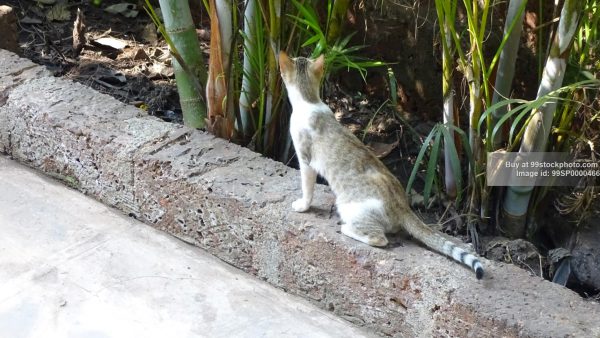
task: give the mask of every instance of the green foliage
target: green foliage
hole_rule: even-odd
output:
[[[596,136],[600,128],[599,118],[600,66],[598,59],[600,9],[598,0],[586,1],[580,26],[574,26],[577,31],[569,57],[566,74],[560,88],[531,100],[499,96],[499,100],[492,100],[495,89],[490,81],[494,74],[506,74],[506,69],[500,69],[500,56],[513,41],[509,41],[509,33],[521,27],[522,21],[517,18],[525,11],[526,1],[516,3],[513,21],[508,21],[502,39],[493,46],[488,46],[494,39],[487,39],[493,27],[492,15],[496,1],[447,1],[435,0],[440,28],[440,42],[443,52],[450,56],[451,64],[443,64],[444,73],[454,77],[458,75],[465,84],[469,94],[468,115],[465,132],[453,125],[438,124],[426,138],[417,158],[406,190],[410,192],[420,170],[424,172],[424,184],[423,195],[426,202],[434,192],[440,180],[441,147],[445,148],[444,156],[448,159],[446,172],[468,167],[469,175],[452,173],[457,183],[458,194],[456,201],[469,215],[478,214],[483,217],[478,222],[485,222],[502,207],[502,202],[489,200],[498,196],[485,182],[486,153],[496,150],[495,141],[496,137],[507,132],[506,151],[517,151],[523,140],[527,126],[533,115],[542,109],[552,108],[552,126],[546,149],[550,151],[582,151],[592,157],[596,156],[597,142]],[[548,189],[540,189],[535,192],[530,208],[540,207]],[[537,46],[539,66],[542,70],[547,57],[544,52],[548,50],[547,43]],[[556,25],[539,22],[540,29],[556,30]],[[500,83],[510,91],[512,78],[505,79],[498,75],[499,81],[510,81],[510,83]],[[462,147],[454,142],[454,133],[460,136]],[[457,13],[465,13],[464,20],[458,20]],[[553,6],[549,3],[540,2],[539,6]],[[452,93],[451,88],[445,88],[443,93]],[[468,193],[471,198],[463,199],[464,192]],[[468,176],[467,184],[459,180]],[[449,84],[456,83],[456,79],[450,79]],[[585,193],[586,199],[594,194]],[[567,2],[570,6],[575,6],[575,2]],[[452,72],[455,68],[461,72]],[[533,215],[533,209],[527,213]],[[448,32],[449,41],[445,38]],[[461,201],[469,203],[461,205]]]
[[[229,74],[218,75],[230,79],[227,85],[227,108],[232,102],[236,113],[230,112],[226,118],[235,118],[235,140],[269,156],[285,161],[290,158],[291,142],[287,128],[289,117],[283,87],[278,71],[277,54],[282,49],[293,55],[306,55],[305,49],[312,49],[311,56],[315,57],[325,52],[326,57],[326,76],[342,69],[355,69],[365,78],[367,68],[384,65],[382,63],[366,59],[356,54],[365,46],[352,46],[350,42],[352,35],[338,37],[343,18],[349,4],[348,0],[329,0],[325,2],[313,0],[287,2],[282,0],[245,1],[246,5],[252,3],[253,7],[248,11],[232,2],[233,51],[242,49],[244,57],[240,59],[238,53],[232,52],[228,68]],[[169,46],[176,61],[183,61],[180,53],[173,42],[173,37],[168,35],[160,19],[156,14],[149,1],[145,0],[148,12]],[[204,93],[203,87],[206,81],[206,74],[196,74],[185,62],[180,62],[186,74],[195,74],[193,83],[198,93]],[[319,17],[315,8],[326,8],[327,18]],[[204,8],[210,13],[210,1],[203,0]],[[235,20],[241,16],[244,20]],[[287,16],[281,13],[292,13]]]
[[[330,73],[334,73],[342,69],[348,70],[353,69],[359,72],[364,79],[366,75],[367,68],[383,66],[384,62],[370,60],[359,55],[358,52],[366,47],[365,45],[348,46],[354,32],[342,38],[338,38],[333,44],[330,44],[327,38],[327,32],[322,29],[322,24],[315,10],[315,7],[304,4],[296,0],[291,1],[298,10],[298,15],[289,15],[289,17],[295,20],[297,27],[306,33],[307,39],[302,43],[301,47],[313,47],[311,57],[316,57],[325,53],[325,62],[326,74]],[[328,13],[325,26],[329,27],[332,17],[332,5],[333,1],[328,1]]]
[[[454,180],[457,186],[457,203],[461,202],[464,196],[464,181],[460,170],[461,162],[453,137],[451,137],[451,133],[457,133],[460,138],[469,168],[474,168],[473,154],[469,145],[466,133],[456,126],[449,124],[442,124],[440,123],[434,126],[424,142],[417,156],[415,164],[409,178],[406,190],[410,193],[414,184],[421,166],[426,166],[424,182],[423,196],[425,205],[427,205],[436,181],[439,181],[437,166],[438,162],[442,160],[439,155],[441,146],[447,146],[450,150],[450,161],[454,175]],[[425,157],[429,152],[429,155],[425,162]],[[444,144],[441,139],[449,143]]]
[[[332,44],[328,42],[328,29],[340,23],[332,23],[335,10],[336,1],[330,0],[324,3],[316,0],[299,2],[295,0],[291,2],[283,1],[279,4],[277,0],[268,1],[257,1],[253,13],[246,13],[245,24],[251,25],[252,35],[247,28],[237,30],[244,43],[244,62],[249,61],[245,67],[238,67],[239,74],[234,74],[233,78],[245,78],[239,93],[240,113],[237,123],[240,142],[246,144],[258,151],[286,162],[290,158],[291,140],[287,129],[289,114],[275,58],[279,50],[285,50],[291,55],[306,55],[307,50],[311,50],[309,57],[316,57],[324,53],[326,57],[325,77],[342,69],[353,69],[365,76],[367,68],[384,64],[358,56],[357,52],[365,46],[350,46],[351,34],[338,39]],[[328,14],[326,18],[320,18],[315,9],[325,5]],[[279,16],[277,11],[280,7],[282,12],[288,14]],[[343,1],[336,4],[343,7]]]
[[[504,124],[509,124],[509,143],[507,147],[508,150],[514,150],[520,143],[521,138],[525,130],[527,120],[533,112],[548,102],[552,101],[561,103],[563,107],[570,106],[575,103],[582,103],[573,99],[573,91],[586,90],[597,92],[600,88],[600,80],[593,78],[588,78],[587,80],[571,83],[560,88],[545,95],[532,100],[514,99],[509,99],[503,100],[489,107],[482,115],[477,128],[481,129],[487,118],[497,109],[502,106],[509,107],[506,113],[497,123],[492,130],[492,135],[497,134]],[[578,111],[564,111],[557,108],[557,113],[556,120],[565,120],[564,114],[574,114]],[[570,134],[579,139],[578,132]],[[525,117],[526,121],[522,121]]]
[[[188,126],[194,128],[200,128],[204,127],[206,116],[206,106],[203,95],[202,84],[206,82],[207,76],[198,42],[188,4],[174,1],[160,0],[165,12],[171,15],[163,14],[165,24],[156,13],[149,0],[145,0],[146,4],[145,10],[158,28],[168,45],[173,59],[173,64],[184,122]],[[167,26],[174,33],[167,35]]]

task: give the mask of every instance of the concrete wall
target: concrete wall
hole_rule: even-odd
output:
[[[332,210],[334,198],[326,187],[318,186],[314,206],[308,214],[298,214],[290,211],[290,204],[300,193],[297,171],[247,150],[199,131],[163,122],[82,85],[52,76],[41,67],[0,49],[0,151],[63,181],[71,186],[153,226],[205,249],[221,259],[278,287],[311,300],[316,304],[352,322],[369,328],[384,336],[405,337],[600,337],[600,305],[585,301],[571,291],[536,277],[516,267],[483,260],[487,276],[478,282],[472,272],[447,259],[405,240],[403,246],[387,249],[371,248],[339,234],[338,218]]]

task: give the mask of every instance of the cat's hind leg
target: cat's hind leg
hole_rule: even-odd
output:
[[[384,220],[382,216],[382,204],[380,200],[374,199],[368,199],[363,201],[357,202],[342,203],[338,204],[338,211],[342,219],[343,223],[341,227],[341,232],[345,235],[369,245],[381,247],[387,245],[388,241],[385,234]]]
[[[379,247],[383,247],[387,245],[388,241],[382,228],[362,223],[343,223],[341,227],[341,232],[345,235],[359,241],[369,245]]]

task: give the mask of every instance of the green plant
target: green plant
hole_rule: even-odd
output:
[[[482,138],[476,128],[480,116],[484,106],[489,106],[492,96],[489,80],[506,42],[515,36],[512,31],[516,23],[520,22],[518,18],[507,17],[507,28],[504,36],[492,59],[488,63],[484,58],[483,47],[487,29],[489,14],[493,4],[489,0],[485,0],[482,4],[476,1],[462,1],[464,11],[466,15],[466,35],[468,39],[463,39],[463,34],[459,34],[456,27],[457,19],[458,0],[449,1],[435,0],[439,26],[443,60],[443,81],[442,85],[444,105],[443,119],[446,124],[458,125],[460,121],[455,121],[453,91],[453,71],[455,67],[454,60],[456,54],[458,67],[466,81],[469,95],[468,128],[468,141],[475,159],[475,166],[471,180],[473,181],[471,193],[475,195],[470,201],[476,201],[480,200],[485,203],[484,183],[480,174],[483,167],[484,156],[482,156]],[[457,197],[457,188],[455,180],[459,177],[460,173],[454,172],[450,160],[451,154],[454,150],[450,149],[454,144],[453,140],[447,139],[444,147],[446,193],[451,197]],[[469,48],[466,52],[463,48],[464,44]],[[521,5],[519,10],[523,11],[525,5]],[[454,138],[452,131],[448,136]],[[469,208],[478,208],[475,204]]]
[[[314,58],[325,53],[325,62],[326,74],[334,73],[342,69],[353,69],[359,72],[364,79],[366,74],[367,68],[384,66],[384,62],[370,60],[357,54],[357,52],[365,48],[365,45],[348,46],[354,32],[342,38],[338,38],[332,43],[331,38],[336,35],[329,34],[321,28],[322,26],[314,7],[305,5],[297,0],[291,0],[300,13],[297,15],[288,15],[297,22],[299,28],[306,33],[307,39],[302,43],[301,47],[306,47],[313,46],[312,52],[310,56]],[[328,8],[328,14],[326,20],[326,27],[331,28],[331,23],[334,17],[330,0]]]
[[[467,226],[472,234],[475,224],[482,224],[501,211],[507,217],[501,223],[505,226],[499,230],[512,237],[529,236],[536,231],[535,227],[526,228],[534,214],[535,207],[539,206],[548,188],[535,189],[519,187],[509,187],[505,196],[495,194],[493,189],[487,186],[485,178],[486,152],[493,152],[506,143],[506,149],[510,151],[565,151],[578,142],[588,144],[593,153],[593,143],[584,129],[574,130],[574,120],[588,127],[595,124],[589,119],[599,115],[593,108],[598,106],[598,84],[597,75],[600,69],[596,60],[598,40],[597,32],[600,19],[597,1],[584,2],[572,0],[565,1],[552,44],[548,48],[549,53],[537,98],[533,100],[510,98],[512,78],[519,44],[521,24],[527,1],[510,0],[503,36],[494,52],[485,58],[484,47],[490,43],[485,38],[492,27],[489,23],[490,13],[495,1],[446,1],[436,0],[443,60],[444,124],[437,125],[425,140],[410,179],[408,191],[414,182],[418,168],[425,168],[424,198],[429,198],[436,184],[441,151],[440,147],[444,147],[446,182],[446,194],[453,198],[453,183],[455,187],[457,205],[465,208],[468,215],[480,214],[480,219],[470,218]],[[467,86],[469,97],[468,114],[467,147],[463,142],[463,156],[456,150],[465,138],[458,128],[453,100],[454,69],[458,69]],[[458,183],[463,174],[456,162],[469,164],[468,191],[470,198],[464,199],[461,194],[463,185]],[[457,18],[459,7],[465,14],[464,34]],[[498,74],[493,87],[490,82],[494,73]],[[579,15],[586,12],[579,26]],[[568,53],[572,44],[574,53]],[[508,135],[503,134],[507,124]],[[469,203],[461,206],[460,201]],[[541,27],[549,26],[542,22]],[[580,120],[585,115],[587,120]],[[570,68],[565,67],[569,61]]]
[[[348,2],[341,0],[330,0],[324,3],[318,1],[288,2],[248,0],[244,11],[244,28],[238,31],[243,40],[244,54],[241,88],[239,94],[239,118],[236,124],[242,143],[248,143],[254,149],[273,157],[286,161],[290,158],[291,142],[287,129],[289,114],[275,56],[282,49],[293,55],[301,55],[303,49],[312,48],[311,56],[315,57],[325,52],[327,64],[326,76],[343,68],[357,69],[364,76],[367,68],[384,64],[359,57],[356,53],[362,46],[350,46],[351,35],[343,38],[336,38],[335,43],[329,43],[338,34],[330,30],[339,31],[342,17],[338,14],[347,10]],[[315,8],[325,4],[328,15],[324,19],[319,17]],[[286,16],[281,13],[291,13]]]
[[[458,173],[455,178],[457,189],[457,194],[456,203],[460,204],[464,195],[463,191],[464,185],[461,173],[461,162],[452,133],[457,133],[461,139],[464,151],[470,168],[474,168],[474,164],[472,151],[467,140],[467,135],[459,128],[451,124],[444,124],[440,123],[435,125],[423,143],[408,181],[406,191],[411,192],[420,168],[426,162],[426,168],[424,182],[423,196],[425,205],[427,205],[436,181],[438,181],[437,168],[437,164],[440,159],[440,148],[444,145],[449,151],[447,155],[451,167],[454,173]],[[428,160],[424,161],[425,157],[429,150]],[[443,144],[451,139],[451,144]]]
[[[173,66],[183,114],[184,124],[194,128],[202,128],[205,124],[207,110],[202,89],[207,79],[207,74],[201,54],[190,11],[187,1],[175,0],[161,0],[160,4],[163,9],[164,24],[154,10],[149,0],[146,0],[146,10],[169,46],[173,60]]]

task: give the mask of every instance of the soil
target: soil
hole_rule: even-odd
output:
[[[371,8],[369,2],[360,2],[366,6],[355,10],[356,17],[349,19],[349,29],[358,31],[355,43],[370,42],[364,54],[374,59],[388,62],[398,81],[397,103],[394,107],[386,100],[390,97],[386,68],[369,72],[366,82],[356,73],[337,74],[326,86],[324,98],[341,122],[372,148],[401,181],[406,184],[422,142],[438,119],[441,108],[441,68],[432,30],[419,29],[427,22],[433,22],[430,7],[423,6],[383,8]],[[41,5],[34,1],[6,0],[7,4],[13,7],[18,17],[19,42],[22,47],[22,55],[45,66],[55,74],[86,84],[121,101],[135,105],[166,121],[182,124],[181,113],[167,46],[157,33],[154,25],[141,7],[137,7],[138,15],[134,18],[108,13],[104,9],[113,2],[107,2],[96,8],[87,1],[66,7],[69,17],[62,21],[49,21],[46,16],[52,6]],[[489,256],[503,262],[510,256],[510,260],[539,275],[549,267],[542,265],[541,257],[531,243],[513,242],[496,238],[483,238]],[[208,59],[208,22],[198,2],[192,1],[199,40],[206,60]],[[441,219],[459,219],[455,211],[441,204],[420,214],[429,224],[436,224]],[[533,87],[522,85],[537,76],[533,66],[520,71],[521,78],[516,89],[520,97],[529,98],[534,94]],[[73,29],[78,7],[82,11],[86,30],[78,32],[88,40],[73,50]],[[465,238],[463,226],[454,222],[446,222],[437,230]],[[422,188],[417,181],[416,190]],[[536,44],[527,39],[526,44]]]
[[[121,14],[112,14],[105,11],[109,3],[103,3],[98,8],[86,1],[66,8],[69,15],[64,21],[48,20],[45,15],[54,7],[41,5],[33,1],[7,0],[8,5],[14,8],[19,20],[19,41],[23,51],[22,55],[45,66],[57,76],[62,76],[90,86],[119,100],[145,109],[150,114],[169,122],[182,123],[181,111],[166,44],[157,32],[153,23],[141,7],[136,7],[139,12],[135,18],[128,18]],[[428,134],[434,123],[423,111],[428,106],[407,97],[408,90],[400,89],[400,110],[385,102],[390,95],[386,80],[382,76],[382,71],[378,70],[370,73],[365,83],[358,73],[336,74],[325,88],[324,99],[342,122],[374,150],[397,176],[406,183],[423,137]],[[190,0],[197,25],[197,31],[204,57],[208,61],[209,23],[199,3]],[[86,43],[82,45],[80,53],[76,53],[73,48],[74,24],[77,14],[77,8],[81,9],[84,18]],[[401,120],[411,120],[412,128],[418,133],[406,133]],[[436,85],[426,85],[428,89]]]

